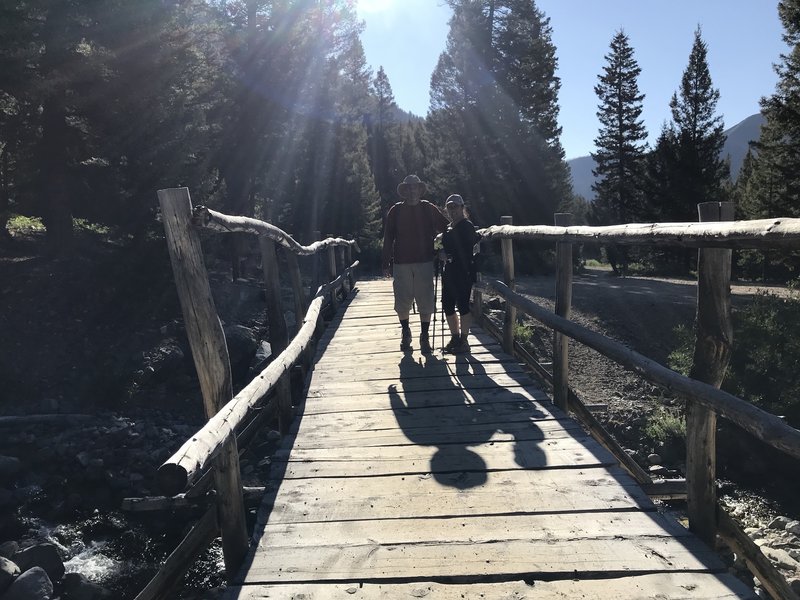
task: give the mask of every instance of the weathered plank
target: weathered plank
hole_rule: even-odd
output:
[[[394,600],[398,598],[423,598],[427,600],[521,600],[534,597],[538,600],[560,600],[578,598],[601,600],[611,598],[623,598],[631,600],[744,600],[753,600],[758,597],[732,574],[680,573],[659,573],[653,574],[597,579],[581,579],[578,573],[573,579],[549,581],[535,580],[459,585],[425,582],[405,583],[365,583],[361,582],[233,586],[229,587],[229,597],[241,600],[255,600],[293,598],[308,600]]]
[[[414,445],[362,448],[295,448],[291,452],[283,451],[273,456],[273,464],[288,463],[278,473],[285,478],[377,476],[436,472],[451,472],[463,469],[460,452],[441,452],[434,447]],[[576,436],[542,440],[538,443],[495,442],[470,448],[484,462],[486,471],[579,467],[613,466],[617,463],[613,455],[588,436]]]
[[[368,519],[420,518],[508,513],[542,513],[547,512],[652,509],[654,505],[628,475],[616,468],[587,468],[532,471],[524,470],[490,473],[468,470],[442,474],[403,475],[374,478],[306,479],[285,480],[279,484],[270,483],[265,494],[265,504],[274,505],[270,518],[276,523]],[[439,451],[460,454],[465,469],[482,467],[482,459],[468,448],[450,447]],[[278,491],[287,501],[275,503]]]

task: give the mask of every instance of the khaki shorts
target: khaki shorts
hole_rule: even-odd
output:
[[[402,314],[408,314],[412,306],[412,301],[416,300],[417,309],[418,313],[429,315],[434,312],[434,271],[433,260],[423,263],[393,264],[393,286],[395,301],[394,307],[396,312]]]

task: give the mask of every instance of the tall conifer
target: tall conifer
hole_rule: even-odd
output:
[[[597,163],[593,173],[597,179],[592,187],[596,193],[596,198],[592,206],[593,219],[597,224],[628,223],[642,214],[643,195],[642,190],[643,164],[647,134],[641,117],[644,94],[640,94],[637,80],[641,70],[635,58],[627,36],[623,31],[618,31],[612,39],[606,65],[594,90],[600,101],[597,114],[601,124],[599,135],[595,140],[597,151],[591,155]]]

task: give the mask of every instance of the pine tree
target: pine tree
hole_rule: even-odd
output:
[[[639,92],[637,79],[641,71],[635,58],[627,36],[620,30],[612,39],[606,65],[595,90],[600,101],[597,114],[601,124],[599,135],[595,140],[597,150],[592,156],[597,165],[593,172],[597,180],[592,186],[597,195],[592,207],[592,215],[594,223],[603,225],[630,222],[643,213],[642,204],[643,166],[647,134],[641,117],[644,95]]]
[[[374,176],[375,184],[381,199],[381,214],[385,214],[388,209],[395,200],[395,189],[398,181],[402,180],[405,172],[402,162],[403,127],[397,120],[398,109],[388,77],[381,66],[371,84],[371,93],[374,99],[374,107],[369,118],[369,148],[370,162]]]
[[[483,222],[496,222],[501,214],[512,214],[522,223],[550,223],[556,206],[571,196],[568,170],[559,138],[557,97],[561,82],[555,74],[557,64],[549,21],[531,0],[449,0],[453,11],[446,50],[440,58],[431,80],[431,107],[428,123],[435,149],[432,171],[434,177],[441,180],[441,186],[456,189],[469,198],[476,216]]]
[[[762,127],[760,141],[755,145],[757,152],[751,182],[751,189],[747,194],[747,215],[753,217],[776,217],[781,216],[800,217],[800,0],[781,0],[778,4],[778,13],[784,29],[783,40],[789,47],[788,54],[782,54],[780,63],[774,66],[779,79],[773,95],[761,99],[761,108],[766,120]]]
[[[715,114],[719,93],[713,86],[707,63],[707,48],[698,27],[687,67],[683,74],[679,93],[673,94],[670,104],[677,145],[677,160],[672,173],[672,196],[660,207],[661,219],[671,221],[697,221],[697,204],[702,202],[721,201],[726,199],[725,183],[729,178],[729,164],[720,157],[725,140],[723,118]]]

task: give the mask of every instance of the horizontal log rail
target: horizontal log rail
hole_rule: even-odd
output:
[[[498,280],[484,280],[481,292],[495,292],[508,302],[551,328],[596,350],[629,370],[666,389],[698,402],[738,425],[764,442],[796,458],[800,458],[800,431],[791,427],[779,418],[733,395],[709,385],[681,375],[607,337],[558,316],[516,292]]]
[[[539,225],[529,226],[495,225],[479,230],[484,239],[512,239],[545,241],[550,242],[593,243],[628,245],[662,245],[686,247],[761,248],[800,248],[800,218],[779,218],[728,222],[634,223],[600,227],[582,226],[553,226]]]
[[[349,240],[341,238],[328,238],[306,246],[299,243],[289,234],[270,223],[247,217],[226,215],[199,204],[193,211],[192,223],[196,226],[224,233],[250,233],[269,238],[298,255],[312,255],[325,248],[339,246],[348,246],[360,253],[360,248],[355,240]]]
[[[326,295],[342,286],[359,264],[357,260],[334,280],[320,287],[311,302],[302,326],[290,344],[257,376],[232,399],[171,457],[158,470],[158,483],[163,494],[172,496],[182,492],[203,471],[255,405],[277,385],[282,376],[287,373],[311,344]]]

